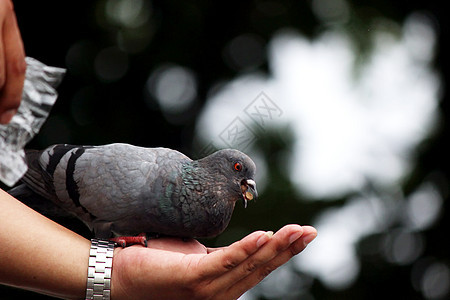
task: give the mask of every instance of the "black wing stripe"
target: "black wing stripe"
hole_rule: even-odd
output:
[[[79,147],[74,145],[60,144],[62,145],[58,145],[54,146],[52,150],[53,152],[49,157],[48,163],[45,170],[52,178],[53,176],[57,166],[62,158],[66,153],[74,148],[75,148]]]
[[[80,195],[78,190],[78,186],[74,178],[75,167],[77,159],[85,152],[85,147],[82,148],[78,148],[76,151],[72,152],[67,164],[66,173],[66,189],[69,196],[77,207],[81,208],[85,213],[89,214],[92,219],[97,218],[89,212],[80,202]]]

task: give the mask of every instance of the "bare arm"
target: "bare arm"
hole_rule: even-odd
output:
[[[0,189],[0,238],[2,246],[0,248],[0,283],[10,285],[59,297],[79,299],[83,298],[85,292],[90,242],[86,239],[63,227],[32,210],[15,199]]]

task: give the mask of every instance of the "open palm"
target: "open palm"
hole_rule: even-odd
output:
[[[317,233],[315,229],[309,226],[287,225],[272,236],[269,232],[258,231],[251,234],[227,247],[219,248],[208,248],[193,239],[186,241],[174,238],[165,238],[150,240],[147,248],[138,245],[122,249],[116,248],[113,265],[112,299],[235,299],[262,280],[271,272],[299,253],[316,237]]]

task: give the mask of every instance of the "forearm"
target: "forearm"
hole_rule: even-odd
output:
[[[0,283],[35,291],[58,297],[80,299],[85,296],[86,281],[87,273],[90,242],[84,238],[50,220],[24,205],[0,189]]]

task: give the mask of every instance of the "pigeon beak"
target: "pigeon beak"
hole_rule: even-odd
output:
[[[248,207],[247,206],[248,201],[250,201],[257,198],[258,196],[256,188],[256,184],[254,180],[250,179],[246,180],[243,180],[241,184],[241,188],[243,199],[244,208]]]

